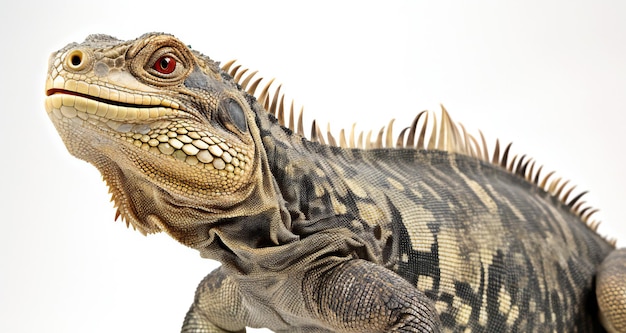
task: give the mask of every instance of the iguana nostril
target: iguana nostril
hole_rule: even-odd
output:
[[[82,59],[79,55],[76,54],[72,56],[71,61],[72,65],[77,66],[81,65]]]
[[[65,61],[68,69],[76,71],[79,71],[85,68],[88,61],[86,53],[79,49],[75,49],[68,54]]]

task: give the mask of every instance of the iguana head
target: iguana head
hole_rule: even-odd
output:
[[[188,47],[172,36],[161,34],[148,34],[127,43],[105,35],[91,35],[81,44],[71,44],[51,55],[46,86],[46,109],[69,151],[75,156],[97,166],[109,186],[120,215],[144,234],[169,229],[184,228],[184,225],[165,225],[164,220],[185,221],[201,213],[241,214],[235,207],[250,194],[254,182],[261,172],[255,160],[258,149],[254,142],[260,139],[254,124],[253,98],[241,91],[228,75],[221,71],[215,62]]]

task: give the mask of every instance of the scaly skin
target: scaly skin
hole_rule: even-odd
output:
[[[142,233],[167,232],[176,240],[199,251],[203,257],[219,260],[223,265],[200,282],[194,302],[185,319],[182,332],[243,332],[247,327],[267,327],[278,332],[600,332],[605,327],[617,332],[625,331],[624,282],[626,256],[584,224],[573,200],[569,203],[525,178],[526,166],[511,171],[456,150],[403,148],[360,149],[333,147],[310,141],[285,127],[213,61],[168,35],[148,34],[127,43],[104,35],[91,35],[83,44],[71,44],[51,56],[49,77],[46,86],[48,113],[71,154],[96,165],[111,188],[120,216]]]

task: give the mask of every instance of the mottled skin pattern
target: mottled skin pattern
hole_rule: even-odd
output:
[[[613,322],[615,331],[624,331],[624,269],[624,251],[619,251],[592,230],[562,202],[534,184],[494,164],[461,154],[444,151],[388,148],[364,150],[333,147],[312,142],[280,125],[252,96],[244,92],[217,64],[168,35],[150,33],[128,43],[103,35],[90,36],[83,44],[71,44],[51,56],[46,109],[71,153],[97,166],[110,186],[121,216],[143,234],[164,231],[180,242],[198,250],[202,256],[220,261],[223,265],[200,282],[194,302],[184,321],[182,332],[242,332],[248,327],[265,327],[280,332],[602,332],[601,320]],[[611,252],[616,262],[603,264],[618,271],[604,274],[610,287],[606,310],[599,316],[595,290],[597,268]]]

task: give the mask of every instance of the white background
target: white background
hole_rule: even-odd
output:
[[[463,122],[473,134],[480,128],[491,143],[496,138],[514,142],[514,152],[527,153],[590,193],[586,201],[602,210],[595,216],[603,221],[600,233],[619,239],[618,245],[626,246],[626,178],[623,174],[624,128],[626,105],[626,1],[605,1],[441,2],[425,1],[345,2],[317,1],[308,5],[276,2],[202,1],[104,1],[10,1],[0,11],[0,132],[2,136],[0,243],[0,332],[177,332],[200,279],[218,264],[199,258],[198,254],[163,235],[144,237],[113,220],[114,211],[105,187],[96,169],[68,155],[43,108],[43,90],[48,54],[72,41],[81,41],[90,33],[105,33],[129,40],[149,31],[167,31],[216,60],[237,60],[283,82],[286,93],[305,109],[308,121],[314,116],[324,124],[332,120],[335,131],[356,121],[362,129],[378,128],[394,116],[398,124],[408,124],[415,114],[424,109],[436,110],[442,102],[456,121]]]

